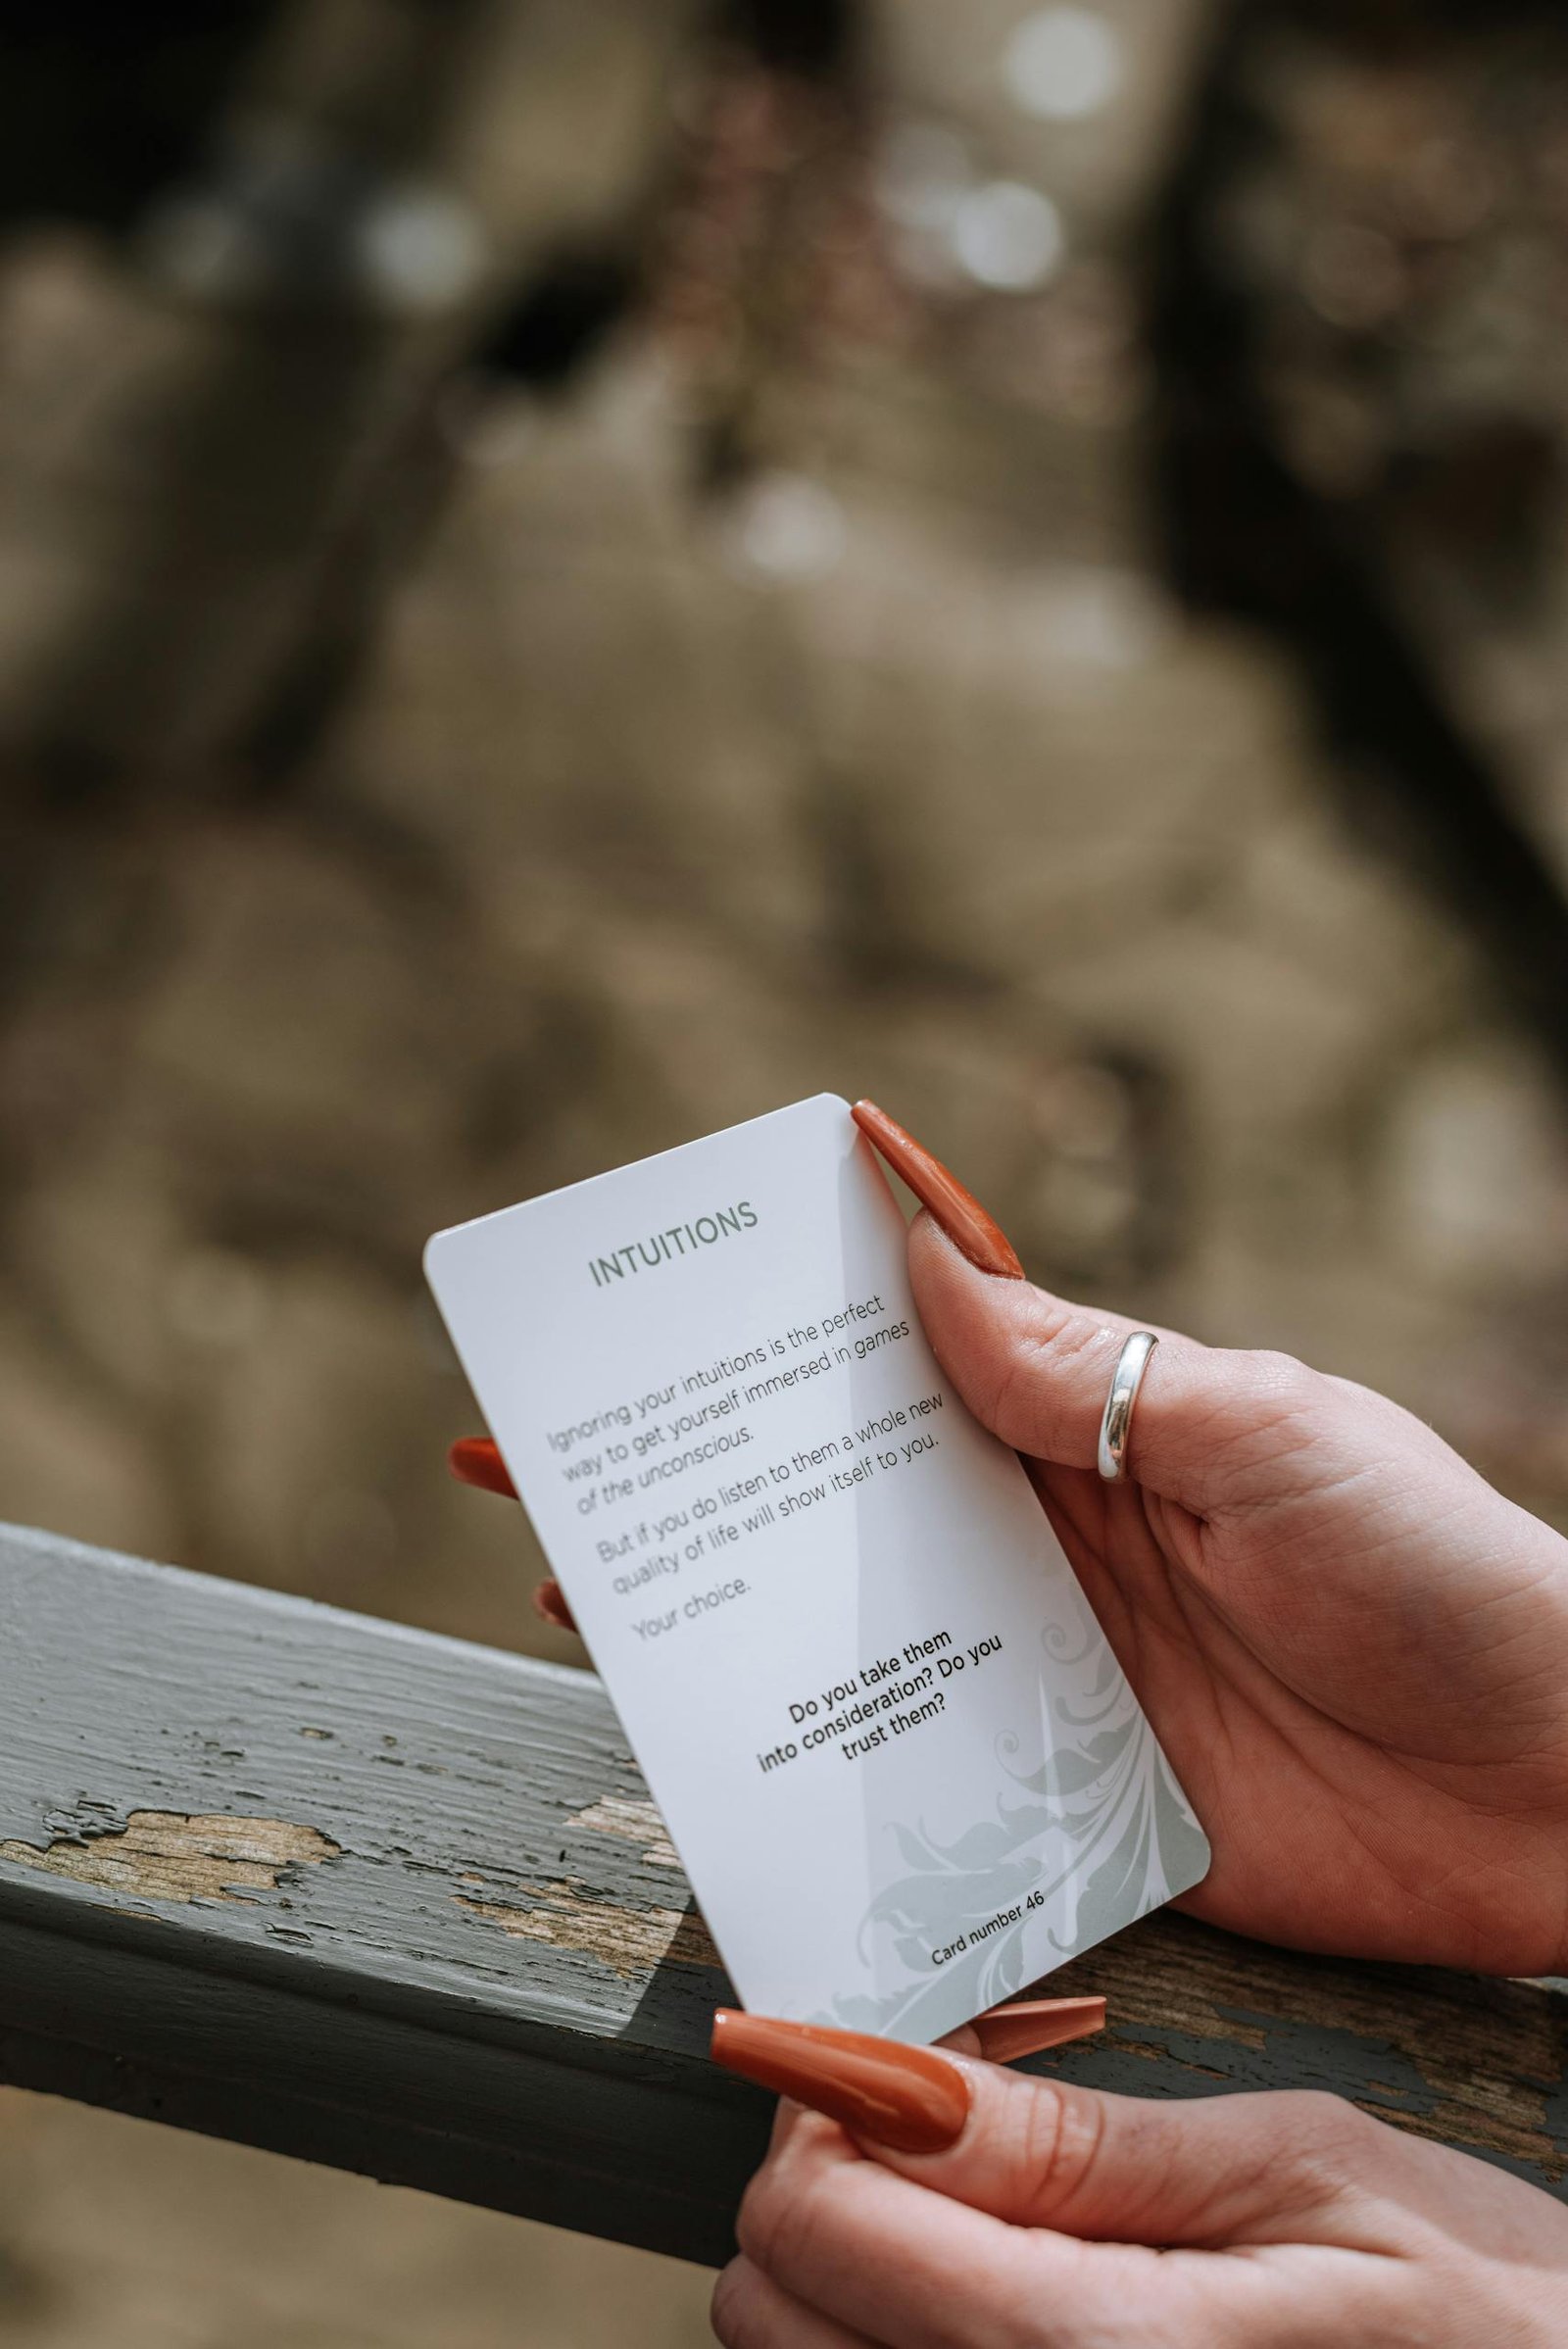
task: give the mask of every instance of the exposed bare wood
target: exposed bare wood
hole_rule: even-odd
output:
[[[19,1531],[0,1532],[0,2078],[700,2259],[723,2258],[737,2199],[766,2136],[768,2102],[707,2061],[710,2011],[731,1992],[603,1690],[592,1677]],[[1403,2128],[1464,2147],[1557,2191],[1568,2170],[1568,1999],[1559,1986],[1309,1958],[1252,1945],[1166,1912],[1061,1971],[1053,1986],[1105,1993],[1111,2021],[1103,2037],[1037,2060],[1038,2067],[1129,2092],[1174,2097],[1266,2086],[1330,2088]]]
[[[61,1835],[41,1848],[14,1838],[0,1844],[0,1860],[157,1900],[231,1899],[250,1891],[277,1889],[282,1871],[334,1857],[338,1847],[313,1828],[271,1819],[132,1811],[122,1832],[84,1838]]]

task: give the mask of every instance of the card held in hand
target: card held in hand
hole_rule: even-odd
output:
[[[906,1267],[905,1219],[876,1158],[840,1098],[826,1095],[434,1236],[427,1275],[471,1385],[619,1715],[741,1999],[752,2010],[928,2042],[1202,1879],[1209,1849],[1015,1456],[977,1424],[944,1377],[917,1322]]]

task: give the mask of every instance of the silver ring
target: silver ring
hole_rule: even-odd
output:
[[[1126,1454],[1132,1414],[1151,1356],[1158,1342],[1156,1334],[1143,1329],[1130,1335],[1124,1344],[1114,1371],[1102,1421],[1098,1451],[1099,1475],[1108,1483],[1124,1481]]]

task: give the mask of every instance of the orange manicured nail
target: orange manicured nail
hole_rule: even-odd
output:
[[[834,2120],[852,2131],[895,2150],[912,2153],[936,2152],[951,2146],[962,2132],[971,2103],[968,2083],[959,2066],[936,2053],[875,2037],[720,2009],[714,2016],[710,2052],[717,2063],[772,2091],[790,2097]]]
[[[494,1442],[484,1437],[458,1440],[449,1447],[448,1464],[452,1474],[459,1482],[514,1499],[518,1495]],[[541,1582],[533,1592],[533,1604],[539,1616],[553,1627],[575,1634],[577,1626],[559,1584],[552,1578]]]
[[[967,1258],[981,1270],[1000,1277],[1023,1279],[1023,1265],[998,1224],[949,1169],[875,1104],[861,1100],[851,1112],[858,1125]]]
[[[1105,2024],[1105,2001],[1101,1995],[1005,2003],[975,2018],[970,2026],[980,2040],[980,2053],[988,2060],[1004,2064],[1099,2031]]]
[[[490,1439],[470,1437],[454,1442],[448,1451],[448,1469],[456,1479],[467,1485],[514,1499],[516,1492],[496,1444]]]

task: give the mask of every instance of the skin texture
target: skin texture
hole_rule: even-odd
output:
[[[1463,2156],[1398,2133],[1332,2096],[1262,2094],[1158,2104],[1042,2081],[970,2060],[971,2115],[957,2143],[940,2154],[906,2155],[853,2139],[838,2124],[784,2104],[768,2157],[747,2193],[737,2231],[742,2253],[720,2276],[712,2305],[716,2339],[734,2349],[1559,2349],[1568,2336],[1568,2212],[1540,2192]]]
[[[977,1417],[1021,1453],[1041,1500],[1215,1845],[1212,1873],[1181,1905],[1227,1928],[1301,1947],[1517,1974],[1568,1971],[1568,1542],[1497,1495],[1425,1426],[1380,1396],[1281,1356],[1209,1348],[1163,1331],[1132,1421],[1127,1484],[1105,1486],[1093,1468],[1101,1414],[1128,1323],[978,1269],[924,1212],[910,1229],[910,1267],[922,1321],[948,1375]],[[1332,2097],[1260,2094],[1158,2105],[1006,2074],[964,2032],[951,2041],[971,2081],[970,2115],[950,2150],[908,2155],[787,2103],[741,2218],[740,2252],[714,2294],[714,2333],[729,2349],[1544,2349],[1568,2343],[1568,2213],[1547,2196],[1465,2156],[1409,2138]]]
[[[1568,1542],[1495,1493],[1426,1427],[1382,1397],[1275,1354],[1214,1349],[1163,1331],[1132,1420],[1125,1483],[1107,1487],[1094,1470],[1101,1413],[1130,1322],[1054,1298],[1019,1278],[990,1217],[902,1128],[861,1123],[957,1238],[923,1211],[910,1228],[910,1272],[923,1324],[950,1379],[977,1417],[1019,1453],[1091,1602],[1211,1836],[1214,1867],[1181,1905],[1229,1929],[1302,1948],[1516,1974],[1568,1972]],[[910,2154],[788,2102],[741,2216],[741,2253],[716,2287],[714,2332],[731,2349],[1563,2349],[1568,2342],[1568,2212],[1544,2194],[1467,2157],[1412,2139],[1328,2096],[1253,2095],[1159,2105],[1005,2074],[969,2031],[952,2041],[971,2086],[967,2119],[950,2149]]]
[[[1017,1259],[988,1213],[939,1161],[872,1103],[858,1104],[855,1118],[931,1207],[910,1228],[910,1260],[917,1303],[937,1353],[972,1410],[1020,1454],[1093,1605],[1211,1835],[1215,1865],[1183,1905],[1225,1927],[1295,1946],[1520,1974],[1568,1970],[1568,1544],[1495,1493],[1424,1426],[1381,1396],[1279,1355],[1210,1348],[1164,1331],[1132,1420],[1127,1483],[1107,1488],[1094,1470],[1101,1413],[1129,1321],[1063,1302],[1014,1276]],[[499,1493],[513,1490],[493,1444],[471,1438],[452,1448],[453,1473]],[[546,1621],[575,1628],[553,1580],[534,1598]]]
[[[982,1422],[1021,1452],[1050,1519],[1215,1847],[1212,1872],[1181,1904],[1217,1925],[1293,1946],[1513,1974],[1556,1973],[1568,1965],[1568,1542],[1497,1494],[1426,1426],[1381,1396],[1277,1354],[1219,1349],[1162,1331],[1132,1421],[1127,1483],[1108,1487],[1093,1468],[1103,1398],[1130,1323],[977,1271],[923,1212],[910,1230],[910,1270],[925,1330],[954,1384]]]

